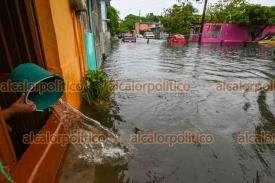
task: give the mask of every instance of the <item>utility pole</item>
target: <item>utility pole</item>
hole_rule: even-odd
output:
[[[202,17],[201,26],[199,38],[199,43],[201,43],[202,36],[205,20],[205,15],[207,6],[208,0],[205,0],[203,12]]]
[[[141,18],[141,10],[139,10],[139,17],[138,30],[137,34],[140,34],[140,30]]]

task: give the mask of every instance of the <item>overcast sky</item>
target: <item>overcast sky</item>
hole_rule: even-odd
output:
[[[160,15],[163,11],[164,8],[166,8],[170,7],[178,1],[175,0],[111,0],[111,4],[120,12],[120,18],[122,18],[122,19],[127,15],[131,13],[132,14],[138,15],[140,9],[142,17],[148,13],[152,12],[155,14]],[[252,3],[258,4],[271,6],[275,6],[275,0],[248,0]],[[199,3],[194,0],[193,4],[199,11],[201,14],[203,7],[203,3]],[[218,0],[208,0],[209,3],[214,3]],[[205,2],[202,0],[200,0],[200,2]]]

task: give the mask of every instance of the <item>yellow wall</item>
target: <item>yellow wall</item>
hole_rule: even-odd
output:
[[[67,86],[75,86],[80,83],[84,75],[86,67],[84,43],[83,33],[80,21],[71,8],[70,4],[70,0],[35,0],[35,6],[39,29],[41,36],[41,40],[44,53],[45,57],[45,62],[47,69],[51,72],[62,75],[64,78]],[[80,107],[81,99],[80,93],[75,90],[67,90],[63,98],[69,103],[76,108]]]

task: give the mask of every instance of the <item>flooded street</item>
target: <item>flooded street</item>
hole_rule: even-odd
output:
[[[99,110],[89,114],[128,139],[135,133],[145,133],[178,134],[184,132],[196,132],[213,135],[214,141],[210,144],[176,144],[171,147],[167,144],[140,144],[134,145],[136,149],[132,157],[122,165],[102,165],[95,168],[95,183],[118,182],[157,182],[180,183],[186,182],[199,183],[210,183],[255,182],[272,183],[275,179],[275,146],[268,144],[242,144],[237,141],[239,134],[246,132],[253,135],[257,132],[268,134],[275,132],[275,122],[273,114],[275,114],[275,95],[271,92],[259,92],[243,90],[230,91],[226,90],[221,91],[217,89],[220,82],[231,83],[267,83],[274,79],[275,67],[271,50],[275,48],[256,45],[232,45],[206,44],[200,45],[191,43],[183,46],[168,46],[165,41],[153,40],[147,45],[145,39],[139,39],[137,43],[120,43],[113,46],[112,53],[103,64],[103,68],[110,76],[114,80],[122,82],[129,82],[156,83],[165,80],[187,82],[191,87],[190,91],[181,93],[177,92],[157,92],[117,91],[113,96],[115,103],[109,109]],[[90,110],[87,106],[83,111],[87,114]]]

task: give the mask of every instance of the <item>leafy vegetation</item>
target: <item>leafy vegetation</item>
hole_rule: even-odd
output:
[[[111,35],[114,36],[119,32],[119,13],[114,7],[110,6],[108,6],[107,9],[107,18],[111,20],[108,23],[108,25],[110,28]]]
[[[111,80],[109,80],[107,73],[101,70],[97,70],[95,71],[89,70],[86,74],[83,82],[83,86],[82,95],[85,100],[89,103],[96,102],[108,101],[110,98],[112,94],[113,89]]]
[[[159,22],[161,20],[161,16],[155,15],[152,13],[150,13],[145,16],[146,17],[142,16],[138,16],[131,14],[127,15],[124,19],[125,20],[121,21],[120,28],[120,32],[124,33],[132,31],[134,29],[135,23],[142,22]]]
[[[152,13],[150,13],[145,16],[141,16],[141,17],[131,14],[127,15],[123,21],[121,21],[120,27],[119,31],[123,33],[129,32],[133,30],[136,22],[160,22],[164,25],[165,29],[166,32],[173,33],[180,33],[184,34],[188,33],[192,24],[199,24],[201,21],[201,15],[196,14],[197,10],[193,7],[191,3],[178,3],[180,4],[176,4],[171,8],[165,9],[163,13],[163,16],[156,15]]]
[[[226,2],[219,0],[217,3],[210,5],[207,11],[207,22],[215,22],[232,23],[244,25],[248,28],[251,33],[252,38],[255,38],[263,29],[266,25],[270,25],[275,24],[275,7],[271,7],[263,6],[256,4],[251,4],[246,1],[248,0],[229,0]]]
[[[124,33],[132,31],[134,28],[135,23],[140,22],[140,17],[132,14],[128,14],[130,15],[127,15],[121,23],[120,26],[120,32]]]
[[[195,24],[199,22],[201,18],[200,16],[195,14],[197,11],[192,5],[191,3],[179,3],[181,4],[176,4],[171,8],[169,8],[164,11],[164,15],[162,18],[162,23],[164,26],[166,31],[170,33],[178,33],[185,34],[189,33],[192,24]]]
[[[161,21],[161,18],[163,17],[156,15],[152,14],[154,13],[149,13],[144,17],[142,17],[142,21],[145,22],[157,22]]]

